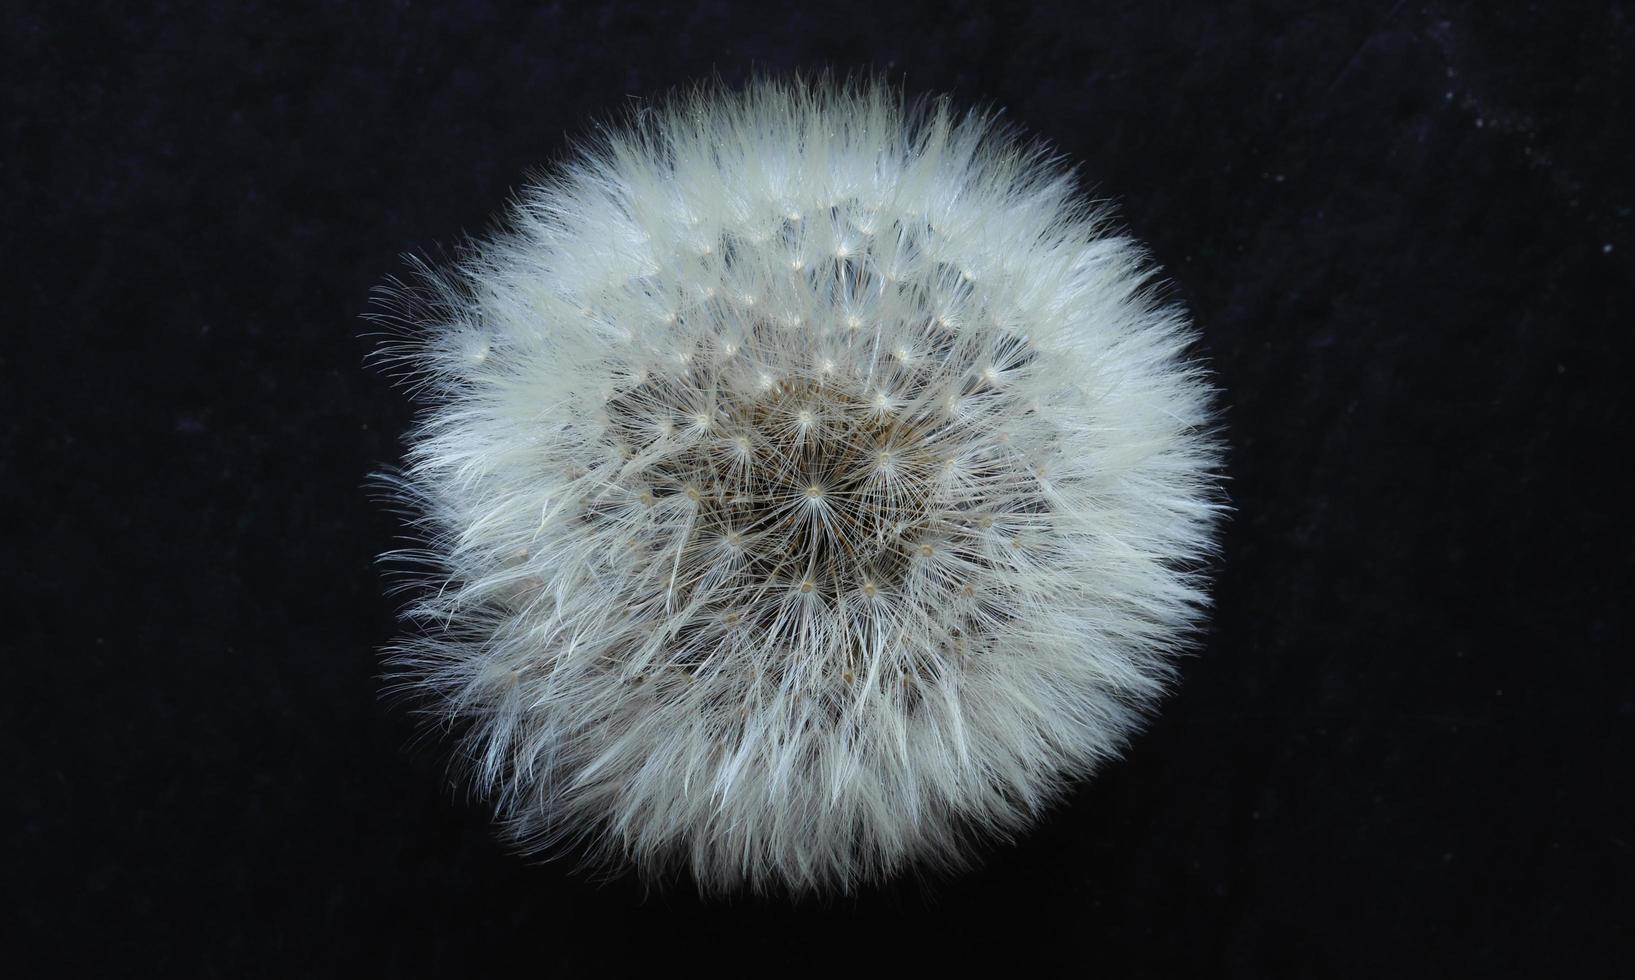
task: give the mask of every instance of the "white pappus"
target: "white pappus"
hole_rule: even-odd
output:
[[[506,229],[471,245],[458,261],[388,290],[377,317],[394,329],[379,358],[401,372],[422,406],[401,471],[382,480],[423,547],[388,555],[408,568],[410,632],[388,652],[394,681],[461,734],[473,784],[493,800],[511,838],[530,852],[576,843],[593,858],[650,872],[686,866],[703,889],[850,890],[914,863],[959,864],[979,839],[1023,830],[1068,786],[1116,754],[1164,688],[1207,603],[1201,571],[1223,506],[1210,390],[1183,313],[1153,297],[1152,268],[1041,147],[1020,141],[985,113],[956,114],[945,101],[908,102],[878,83],[758,81],[740,92],[700,88],[608,128],[515,201]]]

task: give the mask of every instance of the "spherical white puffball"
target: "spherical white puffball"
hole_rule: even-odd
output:
[[[395,555],[415,564],[409,635],[388,653],[396,681],[462,734],[474,786],[493,799],[511,838],[528,851],[574,844],[594,858],[651,872],[685,865],[704,889],[847,890],[914,863],[958,864],[978,839],[1020,831],[1069,785],[1118,753],[1164,686],[1206,603],[1201,574],[1222,504],[1209,382],[1187,351],[1192,335],[1183,313],[1154,299],[1151,268],[1040,147],[1019,142],[986,114],[957,114],[940,100],[911,104],[876,84],[757,82],[740,94],[708,88],[635,113],[519,196],[505,230],[471,246],[457,263],[390,290],[381,317],[398,328],[381,355],[401,368],[423,406],[401,472],[385,479],[425,547]]]

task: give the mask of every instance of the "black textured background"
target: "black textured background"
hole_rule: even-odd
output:
[[[819,969],[833,977],[1068,954],[1086,975],[1616,975],[1629,968],[1635,904],[1631,510],[1635,9],[1625,3],[1130,3],[1050,6],[823,2],[800,4],[1,4],[0,491],[4,498],[0,926],[8,975],[573,975]],[[930,891],[909,884],[822,904],[700,903],[686,887],[648,896],[628,880],[602,885],[508,856],[491,840],[486,811],[456,794],[407,713],[378,701],[375,651],[395,630],[373,561],[395,531],[361,489],[367,472],[396,458],[408,409],[397,391],[361,366],[369,288],[420,254],[484,229],[511,189],[596,114],[711,72],[740,81],[750,68],[873,67],[910,87],[992,102],[1066,153],[1152,250],[1199,323],[1226,397],[1232,498],[1212,631],[1151,731],[1032,835]]]

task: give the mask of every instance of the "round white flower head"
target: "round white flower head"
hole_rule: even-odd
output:
[[[1068,786],[1117,753],[1164,685],[1206,602],[1200,575],[1221,503],[1207,379],[1185,352],[1192,336],[1183,314],[1153,299],[1149,268],[1039,146],[1021,143],[980,112],[958,116],[939,100],[910,105],[877,84],[759,82],[736,94],[710,88],[638,112],[519,197],[506,230],[472,246],[458,263],[391,291],[382,317],[404,329],[382,354],[405,368],[424,409],[391,494],[408,507],[426,548],[396,555],[416,562],[411,635],[390,652],[396,680],[462,733],[475,787],[493,798],[510,835],[529,851],[573,843],[593,858],[650,871],[688,865],[702,889],[849,890],[914,862],[958,863],[978,838],[1021,830]]]

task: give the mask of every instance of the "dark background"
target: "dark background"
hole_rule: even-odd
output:
[[[0,901],[10,975],[539,975],[814,967],[836,977],[1065,954],[1087,975],[1615,975],[1628,968],[1635,909],[1631,481],[1635,8],[1622,3],[1108,4],[1057,7],[829,1],[799,5],[637,4],[5,4],[0,222],[0,487],[5,507]],[[1062,150],[1151,250],[1196,318],[1225,396],[1232,499],[1211,630],[1160,717],[1129,753],[1015,846],[990,849],[980,870],[925,888],[910,882],[827,903],[699,902],[687,883],[657,894],[515,859],[492,840],[486,811],[451,787],[438,742],[414,743],[415,719],[379,698],[377,650],[396,630],[372,556],[392,545],[396,525],[368,501],[365,475],[396,460],[409,411],[402,394],[362,365],[370,287],[488,224],[511,190],[597,115],[701,76],[821,66],[876,69],[911,88],[993,103]]]

